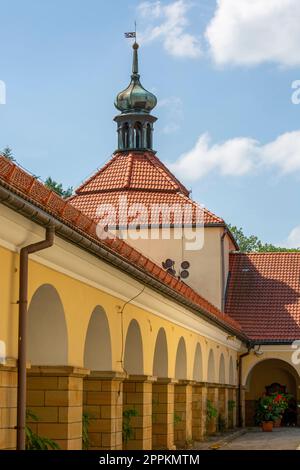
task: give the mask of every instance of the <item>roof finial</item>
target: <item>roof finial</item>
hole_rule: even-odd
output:
[[[137,31],[136,33],[136,21],[134,22],[135,28],[135,29],[133,32],[129,32],[125,33],[125,37],[128,38],[134,38],[133,49],[133,57],[132,74],[132,78],[139,78],[138,69],[138,53],[137,51],[139,47],[138,43],[136,41]]]

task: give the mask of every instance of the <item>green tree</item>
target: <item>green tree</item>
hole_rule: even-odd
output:
[[[263,243],[258,237],[254,235],[246,236],[244,233],[242,228],[238,228],[235,226],[228,224],[228,227],[234,236],[240,248],[240,252],[290,252],[299,251],[300,248],[287,248],[279,247],[269,243]]]
[[[45,182],[45,185],[49,188],[54,191],[58,194],[64,198],[67,198],[71,196],[73,192],[73,187],[68,187],[65,191],[61,183],[59,183],[54,180],[50,177],[48,177]]]
[[[12,149],[8,146],[7,146],[0,152],[1,154],[2,155],[8,159],[12,161],[15,161],[15,159],[13,155]]]

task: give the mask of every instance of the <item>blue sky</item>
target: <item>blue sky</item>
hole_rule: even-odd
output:
[[[139,52],[141,80],[145,87],[156,93],[160,103],[153,113],[159,118],[155,126],[154,146],[162,160],[171,164],[172,169],[192,191],[193,197],[230,223],[243,227],[246,233],[255,233],[264,241],[300,247],[299,183],[300,179],[300,106],[292,103],[292,83],[300,77],[300,15],[296,0],[219,0],[176,0],[147,2],[130,0],[43,0],[1,0],[0,58],[0,78],[6,85],[6,105],[0,105],[0,149],[9,144],[19,163],[44,179],[50,175],[67,186],[76,186],[92,172],[106,162],[116,148],[116,128],[112,119],[116,113],[113,103],[116,93],[125,88],[129,82],[131,63],[131,41],[124,39],[124,32],[133,30],[133,20],[137,19],[141,46]]]

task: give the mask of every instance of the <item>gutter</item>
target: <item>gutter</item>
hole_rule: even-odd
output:
[[[253,344],[249,344],[248,347],[248,351],[240,355],[238,359],[238,424],[239,428],[244,426],[243,420],[242,405],[242,359],[250,354],[250,353],[253,348]]]
[[[27,343],[27,331],[28,285],[28,265],[29,255],[43,250],[52,246],[54,242],[54,235],[55,231],[53,227],[46,227],[46,235],[45,239],[39,242],[23,247],[20,252],[19,294],[19,298],[18,302],[19,306],[19,318],[18,341],[18,382],[17,405],[17,450],[25,450],[25,445],[26,437],[25,433],[26,419],[26,381]]]
[[[228,230],[225,226],[222,236],[221,234],[221,311],[224,312],[225,304],[225,262],[224,245],[224,241],[225,237],[228,232]]]
[[[1,181],[0,188],[0,202],[29,219],[44,227],[51,225],[55,228],[55,234],[91,253],[107,263],[114,266],[157,291],[167,297],[186,307],[200,318],[204,318],[212,324],[217,325],[224,331],[228,332],[247,344],[249,343],[249,339],[247,335],[219,318],[195,305],[193,302],[187,299],[181,294],[177,292],[150,274],[146,273],[141,269],[126,261],[122,256],[117,254],[108,247],[104,247],[87,235],[82,233],[80,229],[75,230],[58,218],[52,216],[44,210],[31,202],[29,198],[23,195],[17,190],[13,189],[5,182]]]

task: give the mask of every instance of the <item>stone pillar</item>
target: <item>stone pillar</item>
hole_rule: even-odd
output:
[[[234,429],[237,425],[237,411],[238,407],[237,396],[237,390],[238,389],[234,388],[232,390],[232,399],[235,403],[235,407],[234,407],[232,412],[233,420],[233,427]]]
[[[152,445],[153,449],[167,449],[171,450],[174,449],[174,389],[176,381],[167,378],[165,379],[158,379],[157,382],[153,383],[152,390],[152,438],[153,442]]]
[[[112,372],[92,371],[89,376],[84,379],[83,384],[83,388],[84,392],[83,397],[84,412],[87,413],[89,421],[88,432],[90,444],[88,449],[95,450],[103,449],[118,450],[122,450],[122,421],[123,387],[124,373]]]
[[[231,386],[228,391],[228,428],[231,429],[234,427],[234,413],[236,416],[236,403],[234,397],[234,390]],[[235,401],[235,406],[233,407],[232,403],[234,403]]]
[[[217,387],[213,385],[209,385],[208,387],[207,396],[207,401],[209,401],[211,406],[216,409],[218,414],[218,389]],[[212,434],[216,433],[217,429],[217,424],[218,416],[214,417],[212,417],[209,421],[207,418],[207,432],[208,434]]]
[[[174,418],[175,423],[174,428],[174,434],[175,446],[183,448],[192,438],[192,384],[190,381],[180,380],[175,386],[175,395]]]
[[[7,450],[12,450],[16,449],[16,430],[15,428],[17,424],[17,369],[14,364],[12,366],[0,364],[0,450],[6,449]]]
[[[206,420],[207,398],[207,387],[201,384],[196,383],[193,387],[192,392],[192,436],[193,440],[199,441],[203,439],[206,433]]]
[[[27,408],[37,416],[38,422],[33,421],[29,424],[33,431],[38,433],[38,435],[52,439],[64,450],[80,450],[82,447],[83,379],[89,372],[88,370],[69,366],[33,366],[28,373],[27,382]]]
[[[219,416],[219,420],[218,422],[219,428],[218,430],[222,432],[228,429],[228,398],[229,396],[227,387],[220,387],[218,393],[218,398]],[[220,425],[225,427],[223,428],[225,429],[220,429]]]
[[[132,416],[129,421],[130,433],[131,435],[128,440],[124,444],[124,448],[130,450],[152,450],[152,384],[155,380],[154,377],[142,375],[132,375],[124,381],[123,390],[123,413],[129,410],[133,410],[136,412],[136,416]]]
[[[241,387],[241,392],[240,390],[241,396],[240,398],[241,402],[241,421],[242,427],[245,427],[246,412],[245,411],[245,392],[246,388],[245,387]],[[239,422],[238,425],[240,424]],[[238,404],[237,405],[238,407]]]

